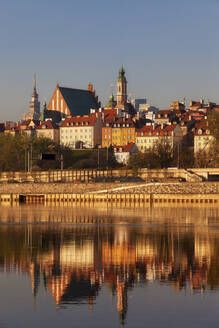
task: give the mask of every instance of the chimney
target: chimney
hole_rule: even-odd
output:
[[[88,90],[89,92],[93,92],[93,86],[91,82],[89,82],[88,86]]]

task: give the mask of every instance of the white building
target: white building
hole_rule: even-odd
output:
[[[207,128],[199,128],[195,130],[194,135],[194,153],[205,152],[209,152],[210,148],[211,147],[214,140],[214,137],[210,134],[210,130]]]
[[[59,127],[49,119],[46,119],[46,121],[40,124],[36,129],[36,133],[37,137],[42,137],[50,139],[58,144],[59,144],[60,139],[59,136],[60,130],[59,132]]]
[[[131,156],[136,153],[138,152],[138,150],[137,146],[133,143],[129,143],[128,145],[122,146],[117,146],[113,147],[114,151],[114,155],[117,162],[122,164],[127,165],[129,161],[130,157]]]
[[[101,113],[97,112],[88,115],[71,117],[64,119],[61,125],[60,130],[60,144],[67,146],[71,148],[81,148],[79,147],[88,148],[93,148],[101,144],[101,137],[102,129],[103,121],[102,123]]]
[[[137,147],[139,151],[144,152],[145,152],[152,149],[156,144],[157,143],[162,141],[163,140],[169,143],[173,149],[178,144],[182,141],[183,136],[183,132],[180,126],[176,124],[162,125],[157,125],[153,124],[148,126],[148,125],[136,130],[136,134],[135,141]]]

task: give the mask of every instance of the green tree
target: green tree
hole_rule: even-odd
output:
[[[153,148],[144,153],[139,152],[131,157],[129,163],[129,167],[134,169],[139,168],[164,168],[168,167],[172,164],[174,160],[172,147],[168,140],[169,139],[163,139],[155,144]]]

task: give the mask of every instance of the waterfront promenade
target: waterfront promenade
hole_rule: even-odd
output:
[[[138,172],[118,170],[99,171],[95,170],[63,171],[31,172],[27,173],[23,172],[2,172],[0,178],[0,203],[13,202],[31,202],[35,203],[39,202],[74,203],[93,203],[95,202],[128,204],[133,203],[138,204],[172,203],[219,203],[219,182],[215,181],[206,181],[206,177],[212,177],[214,173],[217,178],[217,169],[197,169],[193,171],[180,169],[151,170],[143,169]]]

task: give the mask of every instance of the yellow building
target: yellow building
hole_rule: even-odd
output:
[[[112,128],[112,145],[119,146],[127,145],[127,144],[131,143],[135,143],[135,127],[133,121],[129,118],[119,118],[113,123]]]
[[[124,146],[129,144],[130,143],[135,143],[135,127],[134,123],[131,118],[125,118],[121,117],[123,118],[118,118],[110,121],[106,121],[102,129],[102,148],[109,147],[110,145],[115,146]]]

